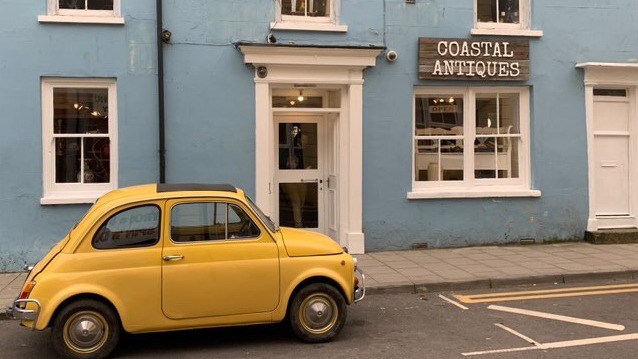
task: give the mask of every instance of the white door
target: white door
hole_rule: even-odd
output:
[[[617,93],[606,91],[601,92],[604,96],[596,96],[595,89],[594,104],[594,189],[595,212],[597,217],[602,220],[629,216],[631,212],[630,203],[631,194],[630,181],[630,147],[631,141],[629,121],[630,106],[626,96],[617,96]],[[613,223],[601,223],[602,227],[613,226]]]
[[[276,164],[274,180],[275,208],[274,212],[276,220],[280,226],[303,228],[325,233],[325,202],[324,193],[326,164],[325,133],[325,115],[307,114],[298,114],[275,115],[275,158]]]

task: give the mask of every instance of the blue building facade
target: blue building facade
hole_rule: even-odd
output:
[[[159,181],[232,183],[245,189],[261,208],[281,225],[302,227],[325,233],[353,252],[494,244],[582,239],[584,233],[610,229],[636,229],[638,200],[638,4],[633,0],[552,2],[543,0],[262,0],[249,1],[45,0],[34,2],[7,0],[0,18],[0,104],[3,116],[0,138],[0,244],[0,271],[14,271],[37,260],[81,218],[92,202],[109,189]]]

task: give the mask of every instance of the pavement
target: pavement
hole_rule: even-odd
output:
[[[357,255],[359,266],[366,275],[367,294],[392,293],[414,293],[494,288],[518,285],[549,284],[567,284],[591,281],[638,281],[638,244],[610,244],[598,245],[585,242],[565,242],[553,244],[487,246],[441,249],[429,249],[377,252]],[[12,301],[19,293],[26,277],[26,273],[0,273],[0,319],[11,319],[5,313]]]

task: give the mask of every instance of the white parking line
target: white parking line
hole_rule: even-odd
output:
[[[446,297],[440,294],[439,293],[438,297],[460,308],[464,310],[469,310],[469,308],[465,306],[461,305],[461,304]]]
[[[603,322],[584,319],[547,313],[516,308],[501,306],[493,305],[489,305],[488,309],[536,317],[567,322],[584,325],[596,327],[613,330],[621,331],[625,329],[624,325],[612,324]]]
[[[531,344],[536,345],[534,346],[538,346],[541,344],[534,340],[500,323],[495,323],[495,325],[509,332],[510,333],[515,335],[521,338]]]
[[[634,340],[638,339],[638,333],[633,333],[621,335],[584,339],[564,341],[541,344],[538,346],[534,346],[513,348],[494,350],[471,352],[461,354],[464,356],[474,356],[478,355],[502,353],[535,350],[542,350],[562,348],[598,344],[630,340]]]

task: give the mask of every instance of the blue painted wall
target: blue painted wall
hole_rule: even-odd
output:
[[[364,99],[364,226],[367,250],[404,249],[415,243],[428,243],[431,247],[460,246],[513,241],[529,237],[542,240],[582,238],[587,218],[587,167],[583,74],[574,64],[587,61],[616,62],[638,62],[638,3],[633,0],[568,0],[559,2],[540,0],[533,1],[533,29],[544,31],[544,37],[530,40],[532,76],[525,85],[531,86],[532,187],[542,191],[542,198],[407,200],[405,194],[411,190],[412,93],[414,86],[472,86],[477,84],[418,81],[417,54],[418,37],[468,38],[473,22],[472,0],[417,0],[413,6],[402,0],[342,0],[341,21],[348,25],[348,33],[272,31],[279,43],[330,45],[385,46],[399,52],[399,60],[391,64],[379,57],[376,67],[365,70]],[[119,185],[123,186],[158,181],[157,72],[155,38],[155,0],[121,0],[125,25],[92,25],[38,23],[36,16],[46,14],[45,1],[4,0],[0,21],[0,210],[6,215],[0,216],[0,271],[19,270],[23,263],[38,260],[89,208],[85,205],[41,206],[42,168],[40,77],[117,77],[119,142]],[[164,27],[173,33],[171,44],[165,45],[167,176],[168,182],[231,182],[254,193],[254,72],[233,44],[238,41],[265,43],[274,15],[274,0],[195,0],[164,0]]]
[[[37,16],[46,14],[46,1],[3,0],[0,16],[0,143],[0,211],[5,214],[0,217],[0,271],[19,270],[25,263],[34,263],[68,232],[88,209],[87,205],[40,206],[43,185],[42,171],[41,77],[102,77],[117,78],[118,92],[119,162],[120,186],[157,181],[157,79],[154,2],[149,0],[123,1],[123,13],[126,25],[55,24],[38,22]]]

